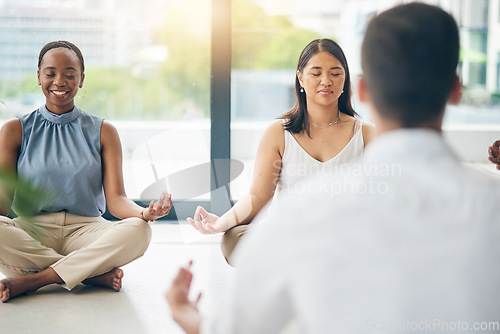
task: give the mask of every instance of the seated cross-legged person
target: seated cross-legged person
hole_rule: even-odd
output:
[[[14,219],[0,216],[0,272],[9,278],[0,281],[0,301],[5,302],[19,295],[34,291],[43,286],[54,283],[62,283],[69,289],[73,289],[78,283],[103,285],[119,291],[122,285],[123,271],[119,267],[143,255],[150,243],[151,231],[148,221],[152,221],[167,214],[172,204],[170,194],[163,193],[158,201],[152,201],[147,208],[142,208],[126,197],[122,174],[122,154],[120,140],[114,127],[100,118],[86,113],[74,104],[74,98],[84,82],[84,59],[78,47],[68,41],[57,41],[46,44],[41,50],[38,62],[38,82],[46,98],[46,103],[34,112],[6,122],[0,131],[0,168],[10,172],[46,192],[46,197],[37,202],[37,206],[29,209],[37,214],[33,217],[20,216]],[[101,217],[108,205],[110,213],[123,220],[110,222]],[[12,196],[7,196],[9,203],[3,203],[2,213],[7,214],[11,206]],[[13,197],[12,209],[17,213],[20,203],[17,194]]]
[[[208,212],[201,206],[196,209],[193,219],[187,219],[200,233],[217,233],[224,232],[221,245],[224,257],[231,263],[230,257],[239,240],[247,231],[248,225],[270,200],[277,201],[287,193],[301,191],[308,176],[334,174],[340,165],[357,162],[362,156],[365,146],[369,141],[372,127],[359,119],[351,104],[351,80],[346,58],[340,46],[331,39],[317,39],[310,42],[301,52],[298,62],[295,83],[296,102],[294,107],[266,129],[258,147],[252,185],[249,193],[245,195],[228,211],[220,217]]]

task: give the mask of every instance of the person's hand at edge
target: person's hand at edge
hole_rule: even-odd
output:
[[[499,171],[500,169],[500,140],[496,140],[492,145],[493,146],[489,146],[488,153],[489,153],[489,157],[488,158],[491,162],[496,164],[496,167]]]
[[[174,321],[188,334],[195,334],[199,333],[202,319],[197,306],[202,294],[200,293],[195,301],[189,301],[189,293],[193,275],[190,269],[192,264],[191,260],[186,268],[180,268],[169,290],[167,291],[166,296],[167,302],[169,303]]]

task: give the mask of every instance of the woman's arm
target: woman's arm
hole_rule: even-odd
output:
[[[118,133],[115,127],[106,122],[103,122],[101,132],[101,146],[103,165],[103,185],[108,208],[111,214],[118,218],[122,219],[132,217],[137,217],[152,221],[165,215],[168,214],[172,204],[170,195],[164,193],[157,202],[152,201],[148,207],[144,208],[138,205],[126,196],[123,179],[122,166],[122,148]]]
[[[22,141],[22,127],[19,119],[13,119],[6,122],[2,127],[0,131],[0,170],[12,175],[12,177],[16,177],[16,172],[17,162]],[[7,188],[0,182],[0,192],[2,196],[0,196],[0,215],[6,215],[9,213],[13,198],[14,189]]]
[[[188,218],[188,221],[198,230],[203,233],[216,233],[223,232],[232,227],[239,224],[250,222],[272,197],[276,188],[281,168],[281,160],[284,149],[284,132],[282,120],[279,120],[274,122],[267,128],[262,137],[258,147],[256,158],[252,185],[250,191],[239,200],[235,204],[232,208],[220,217],[209,213],[203,207],[198,207],[193,218]]]

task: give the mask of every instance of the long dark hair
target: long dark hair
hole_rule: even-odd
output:
[[[340,96],[338,102],[339,111],[350,116],[358,116],[351,104],[351,97],[352,93],[349,69],[345,55],[340,46],[334,41],[330,39],[315,39],[308,44],[302,51],[298,61],[297,72],[302,73],[304,68],[310,59],[316,54],[321,51],[325,51],[329,53],[339,60],[345,71],[345,78],[343,92]],[[302,133],[304,130],[310,137],[310,127],[308,121],[306,95],[300,92],[301,88],[297,73],[296,74],[295,87],[296,101],[294,106],[286,113],[280,117],[286,120],[284,128],[292,133]]]

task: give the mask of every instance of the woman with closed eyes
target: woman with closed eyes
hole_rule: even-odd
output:
[[[246,231],[249,224],[270,199],[277,200],[286,192],[302,193],[308,176],[331,174],[337,165],[355,162],[362,155],[365,145],[369,142],[371,126],[364,125],[358,118],[351,104],[351,83],[348,65],[344,53],[337,43],[329,39],[315,39],[306,46],[299,57],[295,82],[296,102],[293,108],[266,129],[259,145],[256,157],[253,181],[249,193],[244,196],[227,212],[219,217],[208,212],[201,206],[196,209],[193,219],[187,218],[192,226],[202,233],[216,233],[225,232],[222,241],[222,250],[227,262],[239,239]]]

